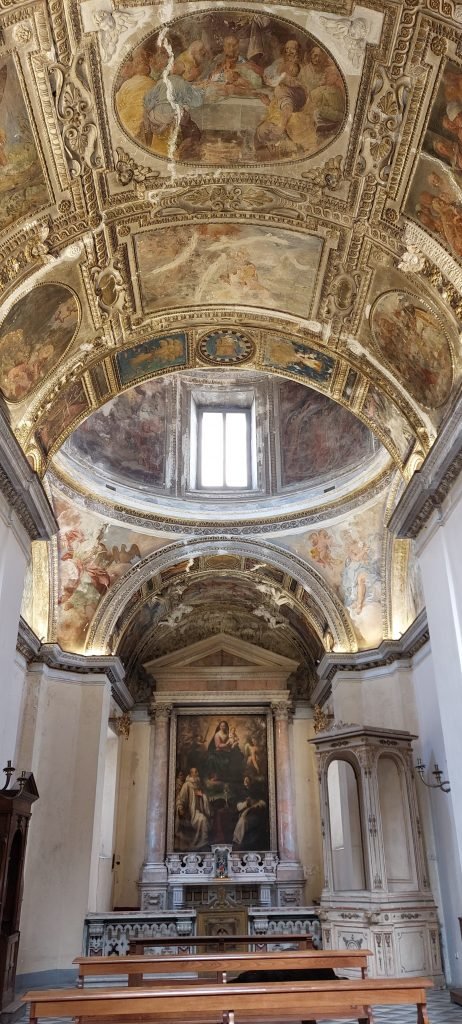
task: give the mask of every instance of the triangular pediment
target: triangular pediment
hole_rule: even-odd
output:
[[[220,668],[255,670],[288,675],[297,668],[298,662],[223,633],[197,642],[146,663],[144,667],[156,677],[161,673],[177,671],[181,669],[190,671],[201,670],[206,672]]]

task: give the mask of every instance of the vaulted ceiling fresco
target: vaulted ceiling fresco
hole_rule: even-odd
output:
[[[121,0],[0,0],[0,388],[16,436],[48,489],[61,532],[33,566],[47,634],[69,651],[120,652],[139,700],[145,697],[142,661],[212,633],[227,631],[299,660],[304,696],[323,650],[363,651],[401,634],[421,608],[419,580],[410,543],[392,541],[386,525],[403,488],[418,470],[459,398],[462,372],[462,22],[454,0],[370,0],[367,6],[343,0],[261,4]],[[194,397],[210,394],[231,405],[251,395],[256,434],[253,494],[234,497],[193,492]]]

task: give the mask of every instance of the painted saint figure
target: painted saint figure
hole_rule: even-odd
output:
[[[204,791],[197,767],[192,766],[179,792],[176,803],[177,823],[177,830],[180,846],[185,849],[192,850],[201,850],[207,848],[209,837],[210,808],[208,798]]]

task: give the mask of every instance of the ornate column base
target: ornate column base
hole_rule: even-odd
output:
[[[277,905],[285,907],[300,907],[304,905],[305,899],[305,879],[302,865],[296,861],[284,861],[278,864],[276,873],[277,883],[276,889],[277,893]]]
[[[167,896],[167,878],[168,878],[166,865],[163,863],[145,863],[142,868],[138,888],[140,895],[140,909],[149,911],[162,910],[167,909],[168,905]]]

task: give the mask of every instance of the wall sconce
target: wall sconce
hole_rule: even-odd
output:
[[[428,788],[440,788],[444,793],[449,793],[451,788],[448,780],[441,781],[442,773],[437,763],[435,762],[432,774],[436,780],[435,782],[429,782],[424,779],[424,774],[426,766],[419,757],[415,769],[418,773],[423,784]]]

